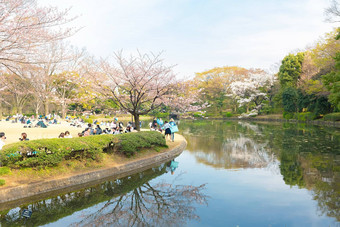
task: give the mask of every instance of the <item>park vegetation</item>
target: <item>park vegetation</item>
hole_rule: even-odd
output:
[[[158,151],[161,147],[166,147],[166,142],[164,136],[157,132],[146,131],[146,132],[131,133],[116,135],[110,135],[112,134],[84,137],[61,139],[43,139],[21,142],[10,144],[3,148],[0,158],[2,165],[13,168],[34,167],[32,168],[51,167],[56,166],[62,162],[68,160],[91,161],[101,162],[103,158],[103,153],[110,154],[115,153],[130,157],[146,148]]]
[[[128,56],[122,51],[115,52],[111,57],[99,60],[90,55],[86,50],[79,50],[69,45],[65,40],[77,31],[77,28],[67,28],[68,23],[77,19],[69,15],[69,10],[61,11],[55,8],[39,6],[35,0],[6,1],[0,2],[0,22],[0,115],[7,114],[46,115],[50,113],[60,113],[63,119],[68,114],[80,116],[84,111],[107,114],[128,113],[132,115],[135,122],[139,122],[141,115],[166,116],[173,114],[197,117],[227,117],[238,116],[245,117],[270,114],[278,114],[287,119],[310,120],[322,118],[332,120],[338,120],[340,108],[340,53],[339,28],[327,33],[314,44],[302,50],[289,53],[283,58],[279,67],[272,72],[257,68],[251,69],[234,66],[223,66],[197,73],[192,79],[177,79],[173,71],[173,67],[166,64],[161,54],[139,52],[135,55]],[[333,1],[331,6],[326,10],[327,20],[331,22],[337,22],[340,15],[337,2]],[[135,125],[139,131],[139,124]]]

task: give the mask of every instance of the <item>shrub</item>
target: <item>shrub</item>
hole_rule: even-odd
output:
[[[162,113],[160,112],[156,114],[155,117],[160,118],[168,119],[167,118],[169,117],[169,113],[168,112]]]
[[[144,148],[150,148],[154,146],[165,147],[166,147],[166,142],[164,136],[158,132],[153,132],[149,131],[151,132],[143,132],[135,133],[121,134],[116,136],[115,139],[114,143],[110,144],[111,148],[107,150],[110,151],[108,152],[117,151],[129,157],[133,155],[137,152]]]
[[[0,175],[10,174],[9,173],[11,172],[9,168],[7,167],[0,167]]]
[[[203,118],[201,117],[205,116],[207,117],[207,113],[203,115],[201,112],[195,112],[191,115],[193,115],[193,117],[198,118]]]
[[[230,112],[226,112],[225,114],[224,112],[224,117],[227,117],[228,118],[233,116],[234,115]]]
[[[325,115],[323,119],[326,121],[340,121],[340,112],[336,112],[338,113],[332,113]]]
[[[0,179],[0,186],[6,185],[5,184],[5,180],[4,179]]]
[[[310,121],[315,119],[315,115],[313,113],[309,112],[304,112],[302,113],[297,113],[294,115],[295,119],[299,120],[300,121]]]
[[[289,119],[293,119],[294,117],[294,113],[287,112],[283,112],[283,118],[289,120]]]
[[[53,139],[44,139],[21,142],[10,144],[3,147],[0,159],[3,164],[15,167],[27,167],[50,166],[55,166],[64,160],[76,159],[77,160],[86,160],[101,161],[103,156],[103,152],[108,152],[115,151],[124,154],[129,157],[144,148],[150,148],[154,146],[167,146],[163,135],[157,132],[139,132],[137,133],[131,133],[116,135],[97,135],[77,138]]]

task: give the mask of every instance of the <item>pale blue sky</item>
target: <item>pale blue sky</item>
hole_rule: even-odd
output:
[[[163,56],[168,64],[176,64],[175,71],[182,77],[193,76],[195,72],[201,72],[215,67],[226,66],[258,67],[268,69],[273,65],[280,62],[285,55],[298,49],[304,49],[307,45],[311,45],[326,32],[331,31],[336,24],[324,23],[324,10],[329,4],[329,0],[99,0],[40,0],[40,4],[47,4],[64,8],[72,6],[72,15],[81,15],[72,25],[84,27],[70,39],[71,43],[81,48],[86,47],[88,51],[98,57],[106,57],[116,51],[123,49],[127,53],[135,52],[137,48],[142,51],[165,52]]]

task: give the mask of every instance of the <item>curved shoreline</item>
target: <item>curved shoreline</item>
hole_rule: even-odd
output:
[[[295,123],[302,123],[314,125],[324,126],[340,128],[340,122],[332,121],[315,121],[317,120],[309,121],[301,121],[294,119],[288,119],[290,120],[284,119],[266,118],[246,117],[242,118],[231,117],[227,118],[213,118],[201,119],[203,120],[212,120],[239,121],[253,121],[276,122]],[[199,118],[195,118],[198,120],[200,120]]]
[[[135,160],[116,166],[75,175],[58,179],[48,180],[40,182],[8,188],[0,189],[0,209],[4,209],[14,204],[22,204],[34,200],[40,199],[44,196],[47,197],[56,195],[62,192],[69,192],[93,185],[100,183],[108,179],[114,179],[124,177],[142,171],[171,160],[182,153],[185,148],[186,148],[187,144],[186,140],[181,135],[176,135],[177,138],[180,137],[180,144],[171,149],[155,155],[141,159]]]

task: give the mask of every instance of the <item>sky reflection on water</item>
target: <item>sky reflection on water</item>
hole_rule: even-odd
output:
[[[20,207],[34,209],[32,219],[27,222],[33,225],[60,226],[94,226],[101,225],[120,226],[139,225],[162,226],[340,226],[340,212],[340,135],[338,129],[302,125],[211,121],[181,121],[178,126],[188,142],[188,147],[176,160],[180,164],[172,176],[165,164],[118,181],[110,181],[90,188]],[[1,218],[1,225],[22,223],[22,219],[18,218],[19,207],[8,211],[3,211]],[[156,197],[155,193],[161,197]]]

